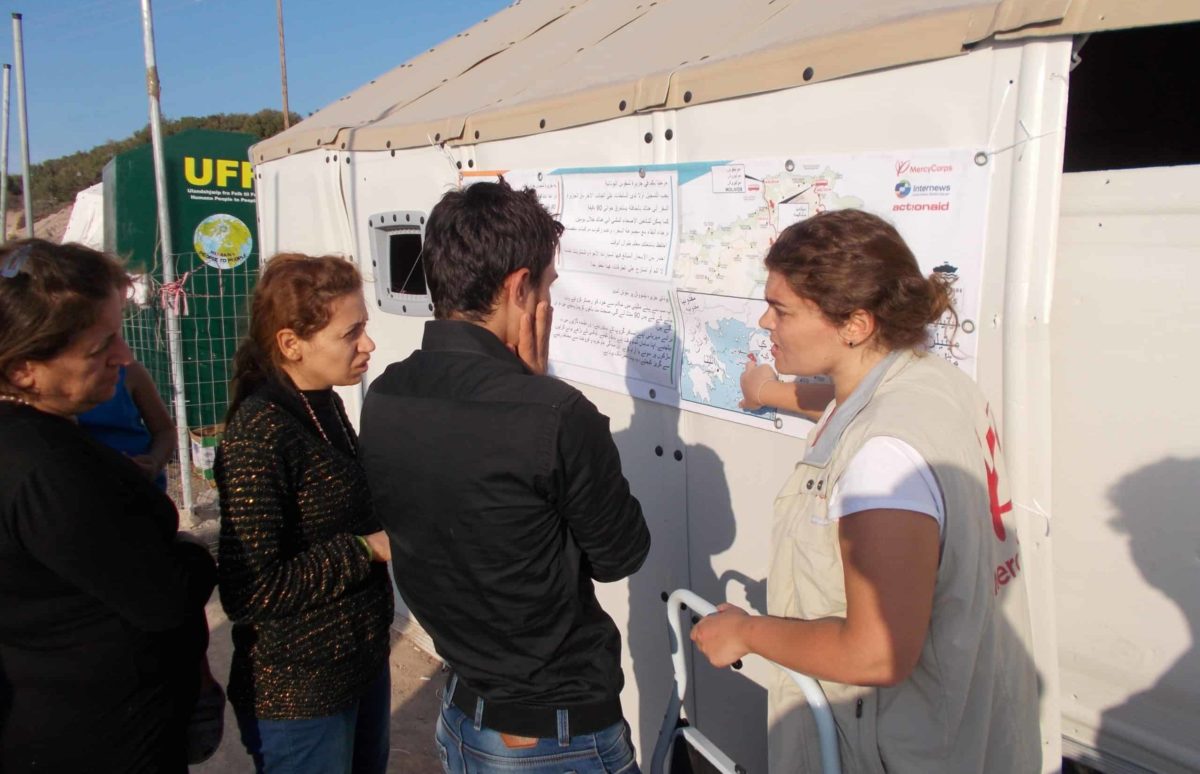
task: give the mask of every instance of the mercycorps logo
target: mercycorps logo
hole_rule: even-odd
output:
[[[909,159],[895,162],[896,176],[907,175],[941,173],[948,173],[953,171],[953,166],[950,164],[913,164]]]

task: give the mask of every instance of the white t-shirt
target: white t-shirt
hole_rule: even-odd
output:
[[[937,521],[940,537],[944,529],[944,504],[937,482],[929,465],[913,447],[900,439],[888,436],[876,436],[868,439],[850,461],[831,492],[828,507],[828,517],[833,520],[858,512],[875,509],[892,509],[912,511],[929,515]]]

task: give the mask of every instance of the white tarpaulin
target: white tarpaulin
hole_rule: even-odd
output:
[[[72,211],[61,241],[65,243],[76,242],[97,250],[103,250],[104,233],[103,224],[103,183],[98,183],[77,193]]]

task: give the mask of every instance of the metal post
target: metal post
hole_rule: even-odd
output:
[[[27,236],[34,237],[33,209],[32,202],[33,195],[31,183],[26,105],[21,14],[14,12],[12,17],[14,48],[14,58],[16,70],[16,80],[22,163],[23,197]]]
[[[283,122],[283,129],[288,129],[290,124],[285,50],[282,0],[276,0],[279,43],[281,74]]]
[[[151,5],[150,0],[141,0],[142,21],[153,158],[154,162],[158,223],[161,239],[163,274],[163,285],[174,282],[174,257],[167,200],[166,179],[159,98],[160,86],[156,63]],[[165,304],[168,345],[179,462],[182,503],[181,511],[186,521],[190,521],[193,504],[191,482],[191,467],[187,412],[182,364],[181,333],[178,315],[173,305]]]
[[[8,141],[11,65],[6,63],[3,65],[2,84],[2,107],[0,107],[0,184],[0,214],[3,218],[3,231],[0,241],[7,241],[8,237],[7,226],[8,200]]]

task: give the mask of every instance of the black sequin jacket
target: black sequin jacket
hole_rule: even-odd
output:
[[[229,701],[263,719],[305,719],[335,714],[352,704],[386,665],[394,601],[385,564],[372,562],[357,536],[378,530],[365,477],[357,460],[322,439],[294,389],[271,383],[246,399],[228,424],[216,457],[215,474],[220,493],[219,587],[222,604],[233,625],[234,653],[228,685]],[[344,410],[335,395],[336,408],[344,421]]]

